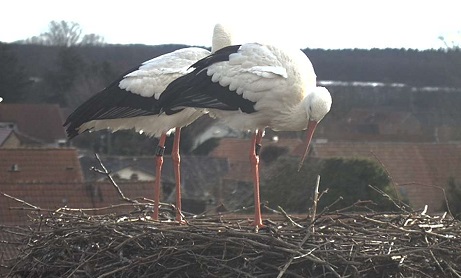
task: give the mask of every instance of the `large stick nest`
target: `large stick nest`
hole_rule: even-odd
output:
[[[282,214],[265,215],[273,220],[265,220],[266,227],[256,232],[247,219],[240,214],[190,218],[185,224],[151,221],[147,216],[151,203],[134,203],[126,205],[132,209],[132,213],[92,215],[82,210],[60,209],[55,211],[37,210],[31,214],[32,225],[26,228],[3,227],[2,229],[17,236],[20,252],[16,258],[8,262],[9,270],[7,277],[283,277],[461,277],[461,223],[443,215],[429,215],[423,212],[390,214],[378,213],[340,213],[319,215],[314,218],[297,218]]]
[[[461,277],[461,222],[446,214],[430,215],[425,212],[412,212],[404,205],[391,199],[400,211],[396,213],[356,212],[359,206],[362,211],[368,202],[358,202],[353,206],[331,213],[326,209],[317,214],[317,204],[322,194],[318,192],[319,178],[315,189],[312,208],[308,217],[291,217],[280,208],[278,214],[265,215],[265,227],[256,232],[250,220],[242,214],[187,216],[185,223],[180,224],[163,217],[164,221],[151,221],[153,202],[145,199],[133,200],[126,197],[110,176],[109,172],[101,162],[103,173],[109,177],[124,203],[108,208],[92,209],[77,209],[61,208],[57,210],[43,209],[3,193],[3,195],[24,204],[22,209],[31,209],[31,224],[27,227],[12,227],[0,226],[0,233],[13,235],[14,239],[0,243],[17,246],[19,253],[15,258],[2,262],[9,277],[283,277]],[[163,216],[167,215],[171,206],[162,205]]]

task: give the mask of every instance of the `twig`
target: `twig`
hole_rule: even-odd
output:
[[[291,264],[294,259],[294,256],[291,256],[291,258],[289,260],[280,271],[277,277],[277,278],[281,278],[284,275],[288,268]]]
[[[31,204],[25,201],[20,199],[7,194],[2,192],[0,192],[3,196],[7,197],[21,203],[24,205],[28,206],[35,210],[41,210],[41,208]]]
[[[461,276],[459,272],[457,270],[453,269],[453,267],[449,264],[447,264],[448,268],[456,277],[461,278]]]
[[[409,213],[409,211],[407,211],[405,207],[409,207],[409,206],[405,204],[402,200],[399,199],[399,203],[401,204],[397,204],[392,197],[385,192],[380,189],[369,184],[368,186],[380,194],[385,197],[389,200],[398,208],[402,211]]]
[[[303,228],[303,226],[295,222],[286,212],[281,206],[278,206],[278,208],[284,217],[289,221],[292,226],[297,226],[295,227]]]
[[[94,167],[93,167],[90,169],[98,173],[106,175],[110,181],[111,183],[116,189],[122,199],[128,202],[133,203],[138,203],[138,201],[137,200],[133,200],[125,196],[111,175],[111,174],[107,169],[101,160],[98,154],[96,153],[95,152],[95,156],[98,161],[100,165],[103,170],[97,169]]]
[[[313,206],[312,210],[310,226],[311,226],[311,233],[314,233],[315,229],[314,222],[316,218],[317,209],[319,198],[319,191],[320,175],[318,175],[317,178],[315,187],[314,191]]]
[[[397,185],[394,180],[384,163],[381,160],[372,150],[371,153],[381,166],[383,168],[391,182],[392,186],[400,204],[402,205],[398,206],[397,204],[397,207],[401,208],[402,206],[407,204],[404,204],[401,198],[400,193],[397,188]]]
[[[317,218],[322,215],[328,212],[333,205],[334,207],[334,205],[344,199],[343,198],[342,196],[339,196],[337,199],[327,206],[324,207],[320,214],[318,214]],[[336,210],[339,211],[341,210]]]
[[[442,273],[445,274],[445,271],[444,270],[435,256],[431,249],[431,247],[429,241],[427,237],[427,235],[424,236],[425,241],[427,244],[428,249],[430,254],[431,254],[431,256],[435,262]]]
[[[312,234],[315,232],[315,226],[314,224],[316,217],[317,208],[319,196],[319,191],[320,175],[318,175],[317,178],[315,187],[314,192],[312,210],[311,214],[310,223],[308,226],[308,229],[305,236],[298,246],[301,248],[310,236]],[[287,270],[293,261],[295,257],[293,254],[288,261],[281,270],[278,275],[277,278],[281,278]],[[284,212],[282,208],[282,213]]]
[[[446,207],[449,214],[454,218],[455,218],[450,209],[449,203],[448,200],[445,189],[443,187],[435,185],[421,184],[418,185],[422,186],[435,188],[441,190],[443,194]],[[414,183],[406,183],[409,184],[416,184]],[[403,183],[402,185],[404,185]]]

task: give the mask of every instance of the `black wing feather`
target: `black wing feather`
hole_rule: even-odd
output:
[[[235,91],[231,91],[228,86],[224,87],[216,82],[212,82],[211,77],[207,75],[207,67],[218,62],[228,61],[231,54],[238,52],[240,45],[234,45],[223,48],[208,56],[200,60],[190,67],[195,69],[190,73],[178,78],[169,84],[160,97],[159,101],[159,105],[167,115],[177,113],[179,109],[186,107],[207,108],[226,110],[240,110],[246,113],[251,113],[255,112],[254,106],[255,102],[250,101],[237,94]]]
[[[157,100],[153,97],[144,97],[130,92],[119,87],[119,82],[123,79],[126,74],[124,74],[106,88],[89,99],[78,107],[66,120],[63,126],[67,126],[66,131],[69,138],[71,139],[79,134],[78,128],[85,123],[94,120],[126,118],[139,116],[156,115],[160,113],[160,110],[157,106]],[[133,70],[126,72],[128,73],[133,71]]]

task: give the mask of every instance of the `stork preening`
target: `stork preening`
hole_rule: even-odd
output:
[[[286,50],[274,46],[251,43],[249,44],[229,46],[219,50],[192,65],[193,71],[171,82],[159,98],[159,105],[165,114],[172,116],[190,107],[199,108],[207,108],[211,116],[219,118],[230,127],[241,130],[250,130],[253,134],[250,151],[250,158],[254,183],[254,198],[255,212],[253,225],[258,228],[263,226],[260,207],[259,184],[259,151],[265,128],[270,128],[276,131],[294,131],[307,130],[306,148],[300,166],[307,155],[311,139],[318,124],[329,111],[332,101],[330,94],[326,88],[316,86],[316,75],[310,61],[301,50]]]
[[[82,104],[69,116],[64,124],[69,138],[72,138],[86,131],[92,131],[108,129],[114,132],[118,130],[133,129],[149,136],[160,137],[156,153],[156,173],[154,199],[154,208],[153,219],[158,221],[159,211],[161,171],[163,163],[163,154],[166,137],[170,132],[175,131],[172,153],[176,182],[176,220],[181,222],[181,197],[180,162],[179,145],[181,128],[190,124],[205,113],[204,109],[189,108],[183,109],[178,113],[169,115],[161,114],[158,104],[158,100],[167,85],[175,79],[188,73],[191,65],[215,51],[231,44],[231,35],[222,25],[218,24],[214,27],[212,45],[212,52],[202,48],[192,47],[180,49],[144,62],[137,68],[128,72],[116,80],[103,90],[92,97]]]

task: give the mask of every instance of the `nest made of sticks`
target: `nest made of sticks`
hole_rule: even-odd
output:
[[[57,210],[43,209],[3,193],[3,195],[23,204],[23,208],[30,208],[31,225],[27,227],[12,227],[0,226],[0,232],[13,235],[14,239],[0,243],[17,247],[19,253],[14,259],[3,261],[6,277],[283,277],[461,277],[461,222],[453,218],[450,213],[431,215],[423,211],[416,212],[397,202],[393,202],[400,212],[382,213],[370,211],[358,213],[356,209],[366,207],[367,202],[358,202],[353,206],[328,213],[328,208],[320,212],[315,211],[320,197],[318,179],[309,216],[290,216],[280,208],[276,213],[263,215],[265,227],[257,231],[251,225],[250,216],[235,213],[193,216],[186,215],[184,224],[179,224],[165,217],[173,206],[162,205],[163,221],[154,221],[150,219],[153,203],[148,200],[132,200],[124,196],[117,184],[113,182],[123,202],[110,208],[118,209],[106,214],[100,209],[79,209],[61,208]],[[103,167],[105,174],[109,175],[107,170]]]
[[[169,221],[151,221],[146,214],[151,203],[133,203],[126,205],[133,210],[125,214],[115,214],[91,215],[82,210],[63,208],[55,211],[33,210],[30,227],[2,227],[3,232],[9,232],[17,237],[15,243],[21,251],[16,258],[8,262],[7,277],[283,277],[461,277],[461,223],[446,215],[429,215],[425,213],[339,213],[318,215],[314,218],[291,217],[284,213],[266,215],[265,227],[256,232],[248,219],[237,214],[190,218],[182,225]]]

